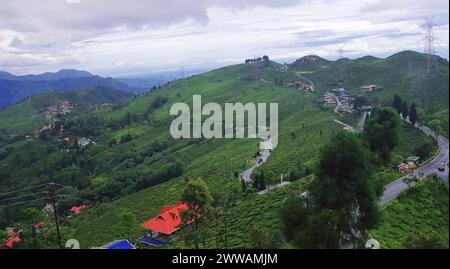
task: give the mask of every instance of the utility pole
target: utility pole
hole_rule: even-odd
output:
[[[60,233],[58,216],[56,206],[56,194],[55,183],[49,183],[48,192],[49,198],[49,202],[52,204],[54,213],[54,217],[57,234],[58,245],[60,249],[62,249],[61,238]]]

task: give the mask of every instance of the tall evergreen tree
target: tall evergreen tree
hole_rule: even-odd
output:
[[[286,201],[280,213],[285,230],[286,238],[301,248],[337,248],[351,246],[359,246],[363,238],[357,234],[364,235],[365,231],[375,226],[379,219],[379,213],[376,205],[377,197],[375,180],[372,176],[373,172],[368,151],[362,145],[360,139],[356,135],[340,131],[321,151],[319,164],[316,179],[311,185],[309,194],[301,197],[293,196]]]
[[[379,160],[385,163],[389,162],[391,156],[391,152],[397,144],[398,140],[398,136],[399,116],[391,109],[380,109],[375,116],[369,119],[366,124],[363,135],[368,145],[370,150],[378,156]]]
[[[205,246],[205,234],[207,229],[207,225],[206,221],[211,210],[211,206],[213,201],[212,197],[206,184],[202,179],[195,179],[189,181],[182,193],[180,200],[188,206],[188,210],[182,212],[182,224],[186,229],[184,235],[186,242],[192,242],[197,250],[199,248],[200,242],[203,238],[204,248]],[[188,225],[192,221],[194,225]]]
[[[407,118],[409,114],[409,110],[408,105],[406,101],[404,101],[402,102],[401,111],[402,115],[405,120]]]
[[[417,104],[413,103],[410,108],[409,115],[409,119],[412,125],[414,126],[417,121],[418,116],[417,114],[416,105]]]
[[[400,96],[396,95],[394,95],[393,100],[393,106],[397,111],[400,114],[402,110],[401,111],[402,104],[402,100]]]

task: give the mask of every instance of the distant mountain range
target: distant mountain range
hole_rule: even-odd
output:
[[[113,78],[128,85],[133,86],[140,88],[144,88],[149,89],[153,87],[153,86],[162,85],[174,80],[199,74],[207,72],[212,69],[206,68],[200,69],[176,70],[157,71],[152,73],[138,75],[130,77],[115,77]]]
[[[17,76],[7,72],[0,71],[0,110],[23,99],[49,90],[54,90],[58,92],[73,91],[97,87],[101,87],[110,88],[136,94],[146,91],[147,89],[143,87],[132,86],[109,77],[107,78],[92,74],[88,72],[71,69],[64,69],[54,73],[49,72],[38,75],[29,75]]]

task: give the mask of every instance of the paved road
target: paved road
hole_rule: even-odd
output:
[[[252,174],[254,169],[260,166],[264,163],[265,163],[271,153],[271,150],[265,149],[260,152],[260,155],[256,162],[253,165],[253,166],[246,170],[242,173],[240,174],[239,178],[247,183],[250,183],[251,181],[250,175]],[[268,141],[268,138],[266,138],[266,141]]]
[[[339,110],[342,105],[338,97],[336,97],[335,100],[337,105],[336,106],[334,110],[334,113],[339,114],[340,114],[339,111]]]
[[[364,129],[366,121],[367,115],[369,115],[369,112],[367,111],[363,111],[365,112],[362,112],[361,116],[358,122],[357,126],[355,130],[356,133],[361,133]]]
[[[431,161],[425,165],[417,169],[416,170],[415,175],[422,173],[425,175],[419,179],[422,179],[431,174],[436,172],[441,179],[448,181],[449,169],[447,165],[445,167],[445,171],[438,171],[438,168],[441,163],[448,163],[449,157],[449,143],[448,139],[440,135],[437,139],[440,149],[440,154]],[[402,181],[409,176],[404,176],[396,180],[385,186],[383,194],[380,199],[379,204],[382,204],[398,196],[402,191],[403,191],[410,187]],[[433,135],[433,131],[429,128],[425,126],[417,127],[427,134]]]
[[[336,119],[334,120],[335,122],[348,128],[350,132],[356,133],[360,133],[364,130],[367,114],[368,116],[368,112],[363,112],[359,120],[356,128],[353,127],[341,121]]]
[[[351,126],[339,120],[335,119],[334,121],[339,124],[342,125],[350,130],[350,132],[355,132],[355,128],[354,128]]]
[[[282,182],[275,185],[271,185],[271,186],[263,190],[256,193],[256,194],[261,195],[265,194],[272,190],[276,189],[276,188],[288,185],[291,182],[285,181]]]
[[[314,85],[313,81],[312,81],[309,79],[303,76],[298,72],[295,72],[296,75],[301,78],[305,80],[310,83],[310,88],[311,86],[312,91],[314,91]]]

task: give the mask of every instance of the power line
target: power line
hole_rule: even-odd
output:
[[[5,207],[9,206],[7,207],[14,206],[24,204],[36,201],[47,199],[47,197],[40,197],[42,198],[38,198],[26,201],[14,203],[10,204],[0,205],[0,207]]]
[[[0,202],[2,202],[12,200],[19,199],[25,197],[37,195],[46,193],[45,190],[44,192],[40,192],[27,194],[19,196],[7,198],[0,200]]]
[[[1,192],[0,197],[3,196],[11,195],[12,194],[21,192],[34,189],[39,188],[45,186],[46,186],[50,183],[46,183],[44,184],[38,185],[31,187],[29,187],[21,189],[8,192],[4,193],[2,193]]]

